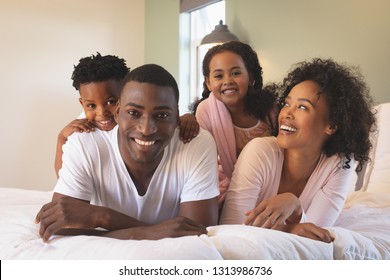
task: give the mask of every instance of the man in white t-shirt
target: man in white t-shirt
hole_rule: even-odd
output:
[[[87,234],[105,236],[123,239],[157,239],[207,233],[206,226],[217,225],[218,213],[217,197],[219,193],[218,188],[217,155],[215,143],[211,135],[203,129],[190,143],[184,144],[179,138],[178,128],[179,118],[178,104],[179,94],[176,82],[172,75],[159,65],[147,64],[133,70],[125,78],[114,118],[118,124],[112,131],[97,131],[90,133],[73,133],[63,147],[63,163],[51,202],[43,206],[37,215],[36,221],[40,223],[40,235],[45,242],[54,234],[67,235]]]

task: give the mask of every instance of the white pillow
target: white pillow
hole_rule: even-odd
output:
[[[292,234],[270,229],[241,225],[220,225],[208,228],[209,232],[208,235],[216,248],[225,260],[282,260],[333,259],[333,244],[318,241]]]
[[[53,193],[47,192],[7,188],[0,188],[0,259],[22,259],[26,260],[39,259],[47,260],[52,259],[85,259],[89,260],[104,259],[120,260],[125,259],[140,259],[197,260],[203,259],[221,260],[221,256],[207,235],[172,238],[167,238],[159,240],[120,240],[111,238],[91,236],[57,236],[45,244],[39,236],[39,225],[34,223],[35,217],[42,205],[50,201]]]
[[[376,116],[377,120],[377,133],[372,133],[373,147],[370,155],[371,161],[367,165],[364,175],[363,182],[362,191],[386,193],[390,192],[390,145],[388,144],[390,136],[390,126],[385,124],[390,118],[390,103],[384,103],[376,106],[377,112]]]

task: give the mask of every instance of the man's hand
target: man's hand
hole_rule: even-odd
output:
[[[52,235],[55,234],[62,229],[75,228],[91,229],[96,227],[96,222],[93,218],[94,210],[95,207],[87,202],[66,196],[62,196],[57,199],[53,199],[53,201],[44,205],[37,214],[36,219],[36,223],[40,223],[40,228],[39,233],[45,243],[47,242]]]

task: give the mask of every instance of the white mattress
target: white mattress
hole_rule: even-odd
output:
[[[51,200],[51,192],[46,192],[7,188],[0,188],[0,259],[4,260],[17,259],[39,259],[43,260],[54,259],[110,259],[114,260],[135,259],[195,260],[248,259],[276,260],[337,259],[390,259],[390,193],[355,192],[350,195],[339,219],[334,227],[329,228],[336,238],[334,242],[329,244],[278,231],[241,225],[224,225],[209,227],[207,235],[176,238],[167,238],[156,241],[149,241],[119,240],[110,238],[90,236],[56,236],[47,243],[42,242],[38,233],[39,226],[34,223],[35,216],[41,206]]]

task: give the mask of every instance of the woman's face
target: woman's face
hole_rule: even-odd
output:
[[[307,80],[295,85],[285,100],[285,103],[279,115],[279,132],[277,138],[279,144],[282,148],[289,149],[307,149],[315,152],[322,151],[324,144],[328,137],[334,133],[337,129],[329,123],[328,112],[328,106],[325,97],[325,93],[320,93],[320,87],[315,81]]]
[[[213,56],[209,63],[210,72],[209,76],[205,78],[209,90],[213,92],[216,98],[222,102],[229,108],[229,107],[233,108],[242,105],[248,90],[248,86],[250,82],[249,74],[241,57],[235,53],[228,51],[224,51]]]

